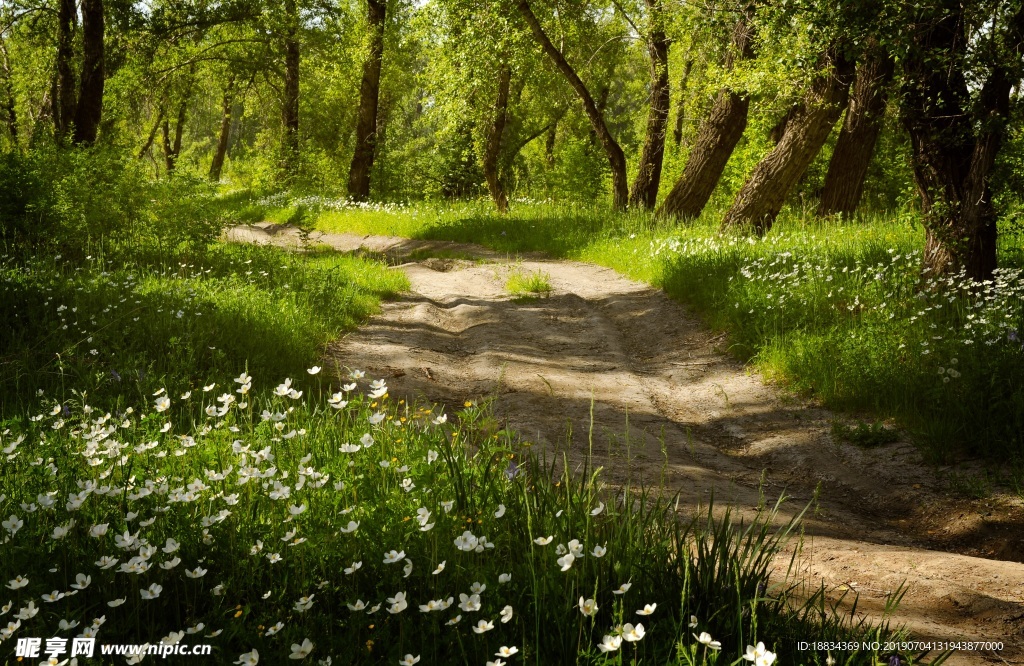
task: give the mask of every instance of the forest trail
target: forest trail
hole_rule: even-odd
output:
[[[339,250],[383,255],[408,275],[412,289],[399,300],[384,304],[381,314],[329,347],[327,367],[358,368],[387,381],[392,393],[458,407],[465,401],[492,398],[495,416],[529,440],[578,464],[586,457],[593,413],[593,454],[608,483],[639,478],[681,494],[680,511],[706,505],[713,492],[716,506],[731,505],[746,517],[785,491],[784,515],[796,514],[818,494],[818,503],[804,517],[799,577],[814,589],[823,581],[836,597],[846,588],[859,592],[858,615],[880,616],[888,593],[905,581],[908,590],[894,618],[918,639],[1004,642],[1002,653],[958,651],[946,664],[1024,663],[1024,512],[1020,500],[996,494],[979,501],[950,496],[938,470],[923,464],[916,449],[904,441],[867,450],[832,439],[832,413],[772,388],[725,352],[725,336],[712,334],[698,318],[660,291],[598,266],[531,255],[511,258],[477,246],[374,236],[314,233],[307,241]],[[230,229],[230,240],[297,247],[304,241],[296,229],[266,224]],[[504,288],[508,275],[515,270],[548,274],[552,290],[548,297],[515,300]],[[789,561],[779,561],[780,578]]]

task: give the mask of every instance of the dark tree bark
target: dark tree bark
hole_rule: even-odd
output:
[[[178,158],[180,154],[183,131],[186,119],[189,99],[191,90],[189,89],[183,97],[179,104],[173,139],[170,138],[169,121],[165,118],[163,122],[163,140],[166,170],[169,175],[175,171]]]
[[[52,105],[55,133],[60,138],[66,137],[74,120],[76,109],[76,82],[73,69],[74,49],[74,39],[77,28],[77,9],[75,0],[58,0],[58,24],[55,86]]]
[[[169,122],[166,118],[163,118],[162,125],[162,145],[166,170],[168,174],[173,173],[175,166],[175,156],[173,154],[173,143],[171,137]]]
[[[297,166],[300,148],[299,141],[299,124],[300,64],[301,56],[298,34],[299,20],[296,0],[285,0],[284,6],[287,23],[284,36],[284,50],[285,62],[283,87],[282,114],[283,130],[282,145],[284,170],[290,174]]]
[[[701,123],[694,146],[681,175],[664,201],[657,211],[657,217],[669,217],[684,221],[698,217],[704,209],[720,179],[727,163],[746,128],[750,99],[745,95],[729,89],[722,89],[717,95],[709,116]],[[726,67],[731,68],[736,61],[753,57],[753,34],[750,26],[753,10],[752,4],[737,24],[733,33],[730,53],[726,60]]]
[[[831,158],[820,199],[818,215],[823,216],[838,214],[845,216],[852,215],[860,203],[868,170],[882,125],[882,119],[886,106],[888,85],[891,80],[894,68],[892,61],[886,54],[870,54],[857,68],[855,80],[841,131]]]
[[[229,142],[232,119],[232,111],[234,100],[235,77],[233,74],[229,76],[222,100],[222,118],[218,137],[218,141],[212,161],[209,173],[209,180],[216,182],[220,180]]]
[[[625,156],[621,148],[610,132],[604,121],[603,115],[587,88],[563,55],[551,42],[529,4],[528,0],[518,0],[517,7],[529,26],[535,38],[559,71],[570,84],[583,104],[585,112],[605,151],[609,164],[612,177],[613,193],[613,207],[618,210],[624,210],[628,202],[628,191]]]
[[[721,228],[750,228],[759,235],[766,233],[771,227],[792,187],[798,182],[823,145],[846,104],[854,71],[854,65],[831,51],[825,55],[822,73],[813,81],[800,107],[787,124],[785,132],[778,144],[755,168],[739,192],[732,206],[723,219]]]
[[[914,178],[921,198],[926,241],[922,267],[927,275],[940,276],[963,270],[972,280],[991,280],[996,266],[997,216],[991,200],[990,177],[1002,141],[1010,106],[1010,94],[1014,82],[1020,80],[1019,65],[1024,37],[1024,6],[1018,6],[1005,25],[993,25],[992,32],[1002,32],[1005,51],[1002,60],[994,62],[975,103],[968,88],[963,61],[967,59],[963,5],[946,0],[915,27],[914,45],[904,62],[904,87],[902,99],[902,120],[911,137]]]
[[[365,200],[370,195],[370,176],[375,158],[378,138],[378,121],[380,82],[384,44],[384,36],[386,21],[386,0],[367,0],[367,19],[370,32],[369,51],[363,65],[362,78],[360,88],[360,102],[356,129],[355,146],[349,173],[348,192],[350,197],[357,200]]]
[[[557,136],[557,128],[559,120],[555,119],[552,123],[548,131],[545,141],[545,162],[549,168],[554,165],[554,152]]]
[[[504,186],[500,179],[498,166],[503,134],[507,120],[507,114],[511,75],[511,68],[506,64],[502,64],[499,69],[498,76],[498,86],[493,111],[492,119],[482,160],[482,167],[489,191],[499,213],[506,213],[508,209],[508,201]]]
[[[92,145],[96,140],[102,115],[105,74],[104,70],[105,52],[104,42],[105,30],[104,9],[103,0],[82,0],[81,6],[82,16],[82,39],[83,47],[82,66],[76,111],[74,117],[74,143]]]
[[[637,173],[632,186],[629,203],[632,207],[642,207],[647,210],[653,209],[657,199],[662,169],[670,103],[669,66],[668,56],[670,43],[660,24],[660,0],[645,0],[653,26],[648,36],[648,50],[651,80],[651,86],[648,116],[644,146],[641,155]]]
[[[687,57],[684,66],[684,70],[680,79],[679,90],[679,96],[677,102],[677,110],[673,135],[674,146],[679,147],[681,143],[685,119],[687,95],[686,97],[686,91],[693,65],[693,61],[692,57]]]
[[[769,138],[774,145],[778,145],[785,133],[789,123],[800,113],[803,111],[803,103],[801,102],[790,107],[787,111],[776,123],[769,132]]]
[[[0,35],[0,57],[2,57],[2,62],[4,89],[4,96],[3,109],[8,132],[15,147],[18,147],[19,137],[19,131],[15,95],[13,86],[12,75],[8,53],[6,45]]]
[[[596,108],[603,118],[610,92],[610,86],[606,84],[599,86],[595,100]],[[595,130],[592,124],[589,134],[590,144],[595,147],[601,146],[601,142],[596,130]],[[614,64],[610,67],[609,78],[614,70]]]

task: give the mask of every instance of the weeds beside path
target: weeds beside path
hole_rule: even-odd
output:
[[[688,509],[715,500],[743,511],[771,502],[785,490],[791,512],[817,497],[816,509],[803,523],[808,537],[801,564],[809,582],[860,591],[858,610],[879,613],[889,592],[905,579],[910,586],[897,617],[918,637],[952,640],[1000,640],[1006,644],[1003,659],[1023,656],[1024,557],[1024,519],[1018,502],[961,500],[936,490],[935,469],[923,465],[917,449],[903,441],[866,450],[831,439],[831,413],[779,394],[723,352],[722,337],[710,334],[699,320],[662,292],[593,265],[531,256],[514,258],[470,245],[347,234],[314,234],[310,241],[340,250],[380,253],[401,264],[411,284],[411,292],[329,349],[329,364],[362,369],[386,378],[393,391],[450,404],[494,398],[494,413],[505,423],[549,451],[565,452],[571,465],[583,461],[590,448],[612,482],[641,478],[679,492]],[[303,241],[295,229],[264,225],[233,229],[234,240],[297,246]],[[545,274],[552,290],[544,297],[513,298],[505,287],[510,272]],[[982,663],[984,654],[959,652],[949,663]]]

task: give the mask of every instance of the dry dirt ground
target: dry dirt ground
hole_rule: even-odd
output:
[[[496,417],[548,451],[566,452],[571,462],[583,461],[591,440],[596,463],[605,467],[610,484],[631,477],[665,485],[691,510],[707,503],[713,492],[716,505],[729,504],[749,516],[764,498],[771,504],[783,492],[791,498],[782,511],[791,515],[819,497],[805,517],[798,576],[814,588],[823,582],[836,596],[846,588],[859,593],[857,612],[879,617],[888,593],[904,582],[908,588],[894,620],[922,639],[1003,642],[1003,651],[957,651],[948,664],[1024,663],[1024,509],[1019,497],[997,491],[982,501],[952,496],[943,477],[951,470],[924,465],[916,449],[905,441],[866,450],[832,438],[833,413],[771,387],[724,352],[727,341],[662,292],[601,267],[528,255],[512,258],[475,246],[382,237],[315,233],[310,241],[339,250],[380,254],[409,276],[411,290],[358,330],[337,341],[327,352],[332,366],[362,369],[387,380],[392,393],[450,405],[492,398]],[[296,229],[263,224],[230,230],[232,240],[297,247],[302,243]],[[515,270],[548,274],[552,290],[548,297],[516,300],[504,288],[508,275]]]

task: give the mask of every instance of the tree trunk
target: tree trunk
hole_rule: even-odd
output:
[[[173,147],[172,140],[170,136],[170,132],[169,121],[164,117],[162,124],[162,144],[166,170],[168,174],[173,173],[175,166],[175,157],[173,154]]]
[[[482,167],[489,191],[499,213],[506,213],[508,209],[508,199],[503,185],[499,177],[498,164],[503,133],[506,125],[509,93],[511,78],[511,68],[506,64],[502,64],[499,69],[497,94],[494,105],[492,122],[489,131],[482,161]]]
[[[12,75],[8,53],[6,45],[0,35],[0,57],[2,57],[3,78],[4,82],[4,99],[3,108],[9,135],[15,148],[18,148],[19,138],[19,133],[15,94],[13,86]]]
[[[102,115],[105,74],[104,70],[105,50],[104,46],[105,26],[103,0],[81,0],[83,54],[78,99],[74,120],[74,143],[92,145],[96,140]]]
[[[825,59],[825,71],[815,79],[798,110],[787,123],[785,132],[778,144],[754,169],[722,221],[722,229],[751,227],[760,236],[770,229],[792,187],[796,184],[821,149],[847,102],[850,85],[854,70],[853,64],[838,57],[830,50]]]
[[[221,177],[224,162],[227,152],[232,121],[232,110],[234,99],[235,76],[233,74],[229,76],[222,100],[222,117],[217,144],[209,172],[209,181],[219,182]]]
[[[857,69],[855,81],[846,112],[845,119],[832,155],[821,195],[818,211],[819,216],[838,214],[849,216],[857,209],[861,198],[867,173],[881,127],[887,99],[887,87],[892,77],[894,68],[892,60],[884,54],[869,55]]]
[[[545,162],[548,168],[553,167],[555,159],[554,154],[557,136],[557,128],[561,118],[561,114],[552,120],[545,141]]]
[[[152,146],[163,121],[165,112],[163,103],[162,102],[158,110],[157,115],[153,125],[149,133],[146,141],[138,153],[138,158],[140,159],[145,156]]]
[[[595,98],[595,103],[597,110],[603,118],[610,92],[610,86],[606,84],[600,86],[597,90],[597,94]],[[590,144],[596,148],[601,144],[600,139],[595,128],[591,125],[589,132],[589,136]],[[614,65],[609,69],[614,70]]]
[[[729,89],[722,89],[717,95],[709,116],[701,123],[694,146],[681,175],[656,213],[658,217],[669,217],[684,221],[698,217],[704,209],[720,179],[727,163],[746,128],[749,105],[749,97]],[[732,38],[732,50],[726,60],[726,67],[730,70],[736,60],[750,59],[753,55],[753,33],[750,24],[753,9],[751,5],[735,27]]]
[[[517,7],[529,26],[534,36],[545,52],[572,87],[583,104],[585,112],[605,151],[611,171],[613,190],[613,205],[616,210],[624,210],[628,201],[628,193],[626,163],[623,151],[606,126],[603,116],[587,88],[560,51],[553,45],[530,7],[528,0],[518,0]]]
[[[963,270],[969,278],[979,281],[992,279],[997,263],[997,215],[992,203],[989,182],[1009,114],[1011,89],[1017,77],[1009,71],[1006,60],[1019,60],[1024,38],[1024,7],[1019,7],[1009,19],[1003,39],[1007,59],[995,62],[974,103],[958,59],[965,57],[964,8],[957,3],[947,2],[920,24],[914,47],[904,61],[904,81],[902,119],[911,137],[914,178],[921,197],[926,239],[923,266],[924,273],[938,277]]]
[[[176,122],[173,146],[173,154],[176,161],[180,154],[183,130],[185,124],[187,109],[188,99],[187,97],[180,102]]]
[[[785,133],[789,123],[800,113],[804,110],[802,101],[789,107],[785,114],[779,118],[775,125],[769,130],[769,138],[773,145],[778,145]]]
[[[690,75],[693,65],[693,57],[687,57],[684,66],[683,74],[680,80],[679,91],[679,97],[677,103],[677,110],[673,135],[674,145],[678,148],[681,142],[685,120],[686,104],[686,91]]]
[[[670,42],[660,24],[660,0],[645,0],[652,25],[648,40],[648,49],[651,79],[650,99],[645,141],[629,201],[630,206],[641,206],[647,210],[653,209],[656,202],[660,183],[670,103],[670,94],[668,60]]]
[[[378,114],[380,82],[384,44],[384,36],[386,21],[386,0],[367,0],[368,13],[367,18],[369,30],[369,50],[363,65],[362,78],[360,88],[360,102],[356,129],[355,146],[349,173],[348,192],[350,197],[357,200],[365,200],[370,195],[370,176],[375,158],[378,135]]]
[[[283,153],[283,166],[289,176],[296,167],[299,156],[299,138],[300,46],[298,36],[299,17],[295,0],[285,0],[285,13],[288,24],[284,36],[285,65],[282,113],[283,129],[282,149]]]
[[[175,171],[177,160],[180,154],[183,131],[186,119],[189,100],[191,93],[191,83],[185,91],[179,104],[173,138],[170,137],[169,121],[165,118],[163,122],[163,140],[166,170],[169,175]]]
[[[60,138],[66,137],[74,120],[76,105],[76,83],[72,65],[74,57],[74,39],[77,28],[77,9],[75,0],[58,0],[58,27],[56,61],[55,93],[52,105],[55,133]]]

